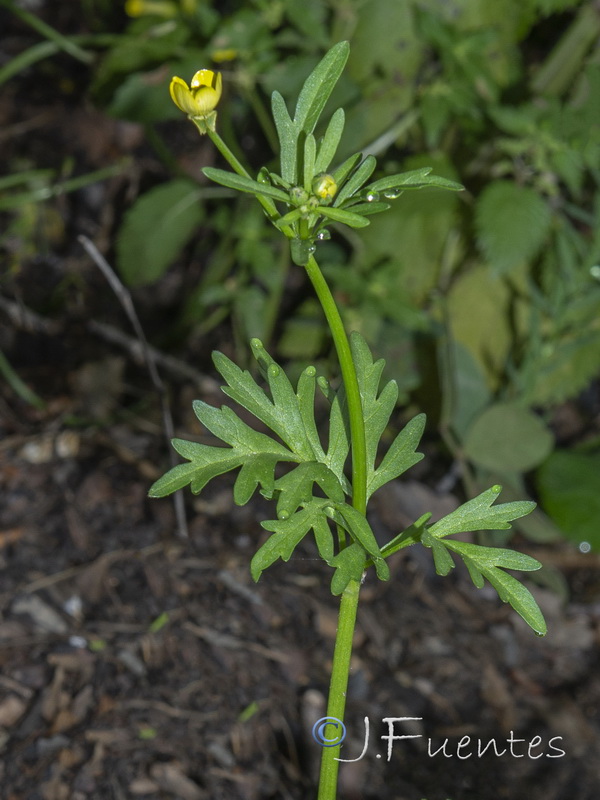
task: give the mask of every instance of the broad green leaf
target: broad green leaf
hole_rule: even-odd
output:
[[[334,221],[342,223],[354,228],[361,228],[369,225],[370,221],[362,216],[342,209],[332,207],[318,206],[318,212],[324,216]]]
[[[460,440],[464,439],[467,431],[475,419],[491,402],[491,394],[486,382],[483,371],[471,352],[461,343],[454,341],[450,341],[448,347],[443,353],[448,355],[445,369],[452,384],[452,390],[448,391],[446,400],[451,404],[448,411],[451,427]]]
[[[490,389],[494,389],[501,385],[504,377],[508,355],[513,342],[511,320],[511,293],[505,280],[493,273],[492,269],[483,265],[473,265],[470,269],[458,276],[451,287],[447,296],[447,307],[452,338],[465,347],[476,360],[484,375]]]
[[[283,191],[267,184],[259,182],[247,177],[238,175],[235,173],[211,167],[205,167],[202,172],[211,180],[224,186],[240,191],[257,195],[267,196],[285,203],[289,202],[289,195]]]
[[[462,532],[472,532],[480,530],[499,530],[511,528],[510,522],[531,512],[535,507],[535,503],[528,501],[518,501],[492,506],[502,489],[500,485],[495,485],[461,506],[428,528],[431,535],[439,538]]]
[[[272,94],[272,111],[279,139],[280,149],[281,177],[290,184],[295,184],[297,180],[297,144],[300,127],[290,118],[284,99],[281,94],[275,90]]]
[[[346,588],[350,581],[360,582],[365,569],[367,557],[363,548],[358,543],[352,543],[330,560],[330,565],[335,567],[335,572],[332,578],[331,585],[331,591],[333,595],[340,595]]]
[[[315,174],[326,172],[335,155],[344,129],[345,115],[344,111],[341,107],[332,115],[324,136],[320,143],[317,158],[315,164]]]
[[[162,276],[194,233],[203,217],[198,186],[194,182],[184,179],[177,179],[145,192],[126,213],[118,234],[116,244],[117,267],[125,282],[130,286],[138,286],[154,282]]]
[[[430,167],[425,167],[382,178],[369,185],[366,190],[384,194],[388,191],[391,195],[401,191],[412,189],[429,188],[440,188],[455,191],[463,191],[465,187],[456,182],[443,177],[429,174],[433,169]]]
[[[478,416],[468,430],[463,443],[464,453],[470,460],[482,467],[503,472],[527,472],[541,463],[552,452],[554,441],[551,433],[539,418],[531,411],[511,403],[499,403],[489,407]]]
[[[374,156],[368,155],[362,162],[348,180],[343,184],[334,201],[334,205],[338,208],[344,201],[353,197],[362,187],[372,174],[376,166],[376,160]]]
[[[254,580],[258,581],[262,572],[279,558],[284,561],[288,561],[297,545],[312,528],[315,532],[315,536],[320,554],[325,560],[329,561],[333,554],[333,538],[326,518],[322,509],[323,501],[313,500],[304,508],[285,520],[268,520],[261,523],[262,527],[273,533],[261,547],[251,560],[251,573]]]
[[[322,111],[329,97],[345,66],[349,52],[348,42],[343,41],[333,46],[314,69],[305,82],[299,96],[294,117],[294,122],[298,128],[308,134],[313,132]]]
[[[588,543],[596,552],[600,552],[600,474],[600,452],[574,452],[566,450],[557,450],[541,465],[536,474],[536,484],[540,495],[541,505],[563,532],[564,536],[576,544]]]
[[[520,264],[531,260],[537,255],[544,244],[552,223],[552,216],[549,206],[542,197],[531,188],[520,186],[510,181],[497,181],[487,186],[477,200],[475,221],[480,249],[488,261],[500,272],[505,272]]]

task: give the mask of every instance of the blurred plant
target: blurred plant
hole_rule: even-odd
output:
[[[223,392],[267,427],[268,433],[255,431],[227,405],[219,409],[197,400],[193,408],[202,425],[227,446],[215,446],[174,439],[173,446],[188,461],[171,469],[150,488],[151,497],[162,497],[188,485],[196,495],[217,475],[239,469],[233,491],[236,504],[247,504],[256,491],[276,503],[276,518],[260,523],[271,534],[256,552],[249,567],[255,581],[278,559],[288,561],[296,547],[312,531],[320,557],[333,569],[331,592],[341,598],[326,718],[343,722],[355,622],[361,584],[370,565],[381,580],[389,580],[388,558],[401,549],[418,543],[431,549],[437,573],[446,576],[454,566],[453,553],[463,560],[475,585],[481,589],[486,579],[539,636],[546,632],[546,623],[530,591],[505,570],[535,571],[542,565],[530,556],[510,550],[487,547],[448,538],[463,531],[508,529],[512,521],[530,513],[535,505],[527,500],[494,506],[502,488],[496,484],[431,526],[428,512],[380,548],[367,519],[367,504],[373,494],[423,458],[416,450],[426,423],[423,413],[413,418],[398,435],[378,464],[378,447],[397,401],[398,388],[393,379],[380,388],[384,361],[375,361],[364,338],[356,331],[348,339],[337,305],[314,255],[330,222],[357,228],[369,226],[370,216],[391,208],[379,196],[391,200],[425,186],[460,191],[460,184],[432,174],[429,166],[369,181],[377,165],[374,156],[355,153],[328,174],[344,129],[344,110],[335,110],[322,138],[315,138],[315,127],[348,59],[349,45],[344,41],[331,48],[303,83],[292,119],[280,93],[272,93],[272,108],[280,145],[280,174],[263,167],[254,181],[206,117],[215,113],[213,104],[198,104],[181,78],[173,78],[170,91],[176,104],[213,141],[234,172],[206,167],[203,174],[222,185],[257,197],[270,222],[289,240],[293,262],[305,270],[319,300],[336,349],[343,382],[337,391],[310,365],[303,370],[295,387],[257,338],[251,341],[252,353],[268,386],[268,392],[221,352],[212,354],[215,366],[226,382]],[[329,738],[322,752],[318,800],[332,800],[336,797],[340,742]],[[315,419],[315,393],[318,386],[330,403],[328,446],[324,449]],[[219,86],[219,79],[211,73],[206,85]],[[278,464],[288,468],[277,478]],[[351,476],[344,469],[350,455]]]

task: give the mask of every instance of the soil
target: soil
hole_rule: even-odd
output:
[[[83,233],[111,259],[115,225],[143,175],[162,175],[139,127],[108,119],[77,94],[35,91],[30,71],[4,90],[0,106],[3,172],[11,173],[19,163],[61,169],[74,158],[78,175],[131,155],[134,166],[126,175],[1,216],[11,233],[2,239],[0,278],[0,350],[18,375],[44,402],[37,408],[4,380],[0,386],[0,788],[1,800],[204,800],[314,800],[320,751],[311,729],[324,714],[339,602],[329,592],[330,572],[307,543],[288,564],[276,564],[254,585],[247,565],[265,534],[259,523],[273,512],[262,500],[240,509],[232,504],[230,478],[217,479],[198,499],[186,494],[187,537],[183,533],[172,500],[148,500],[147,488],[168,466],[160,399],[143,363],[128,319],[103,276],[76,238]],[[513,544],[543,560],[554,588],[529,584],[548,619],[549,635],[540,639],[490,591],[475,589],[462,569],[438,578],[427,551],[402,552],[392,561],[392,581],[384,584],[369,576],[362,591],[348,696],[347,733],[338,797],[350,800],[596,800],[600,795],[600,558],[560,544],[542,547],[517,539]],[[134,304],[152,341],[161,349],[160,373],[167,386],[179,436],[200,434],[190,411],[192,398],[221,403],[208,352],[215,345],[228,350],[229,327],[222,325],[210,343],[181,343],[167,355],[169,313],[189,285],[181,263],[155,288],[134,292]],[[435,490],[436,450],[414,478],[381,491],[371,522],[383,541],[428,509],[443,514],[459,497]]]

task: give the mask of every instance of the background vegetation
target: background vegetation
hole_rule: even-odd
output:
[[[440,471],[461,478],[469,495],[498,480],[516,497],[528,490],[543,510],[520,523],[521,533],[538,542],[565,536],[599,550],[600,384],[600,14],[597,3],[566,0],[263,0],[223,2],[129,0],[124,7],[104,0],[85,0],[76,15],[59,13],[50,28],[29,4],[1,0],[0,10],[16,32],[4,43],[0,79],[7,101],[23,104],[13,143],[7,148],[0,188],[2,283],[7,292],[38,255],[61,255],[81,230],[74,209],[108,195],[114,216],[103,224],[105,252],[146,312],[148,334],[157,346],[193,356],[225,338],[234,342],[237,360],[245,358],[247,339],[257,335],[277,356],[302,366],[326,361],[330,346],[320,314],[303,277],[250,198],[223,200],[228,191],[208,185],[199,170],[219,157],[182,119],[168,96],[168,81],[174,73],[188,79],[201,66],[221,69],[225,88],[217,121],[223,138],[242,141],[241,159],[254,171],[272,162],[275,134],[268,113],[272,90],[293,98],[305,76],[333,42],[348,38],[352,48],[348,67],[330,105],[349,108],[340,158],[359,149],[377,155],[382,174],[426,165],[468,187],[462,195],[424,191],[405,195],[366,229],[322,242],[319,254],[351,328],[360,330],[400,384],[402,405],[427,411],[445,438]],[[66,109],[80,101],[120,124],[121,146],[103,146],[91,126],[66,157],[35,141],[36,99],[51,93]],[[32,304],[39,311],[61,314],[72,275]],[[28,404],[40,400],[20,378],[20,364],[1,360],[0,367],[16,393]]]

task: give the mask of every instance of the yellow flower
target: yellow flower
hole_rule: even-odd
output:
[[[224,49],[220,49],[214,50],[211,54],[211,58],[214,62],[219,63],[227,61],[231,61],[237,58],[238,54],[237,50],[233,48],[226,48]]]
[[[125,11],[129,17],[139,17],[145,15],[154,15],[167,18],[171,18],[177,15],[178,9],[174,2],[164,2],[153,0],[128,0],[125,4]]]
[[[218,104],[222,91],[222,74],[208,69],[201,69],[194,74],[189,88],[185,81],[178,77],[173,77],[170,84],[170,93],[173,101],[179,109],[192,118],[206,118],[210,116]]]

